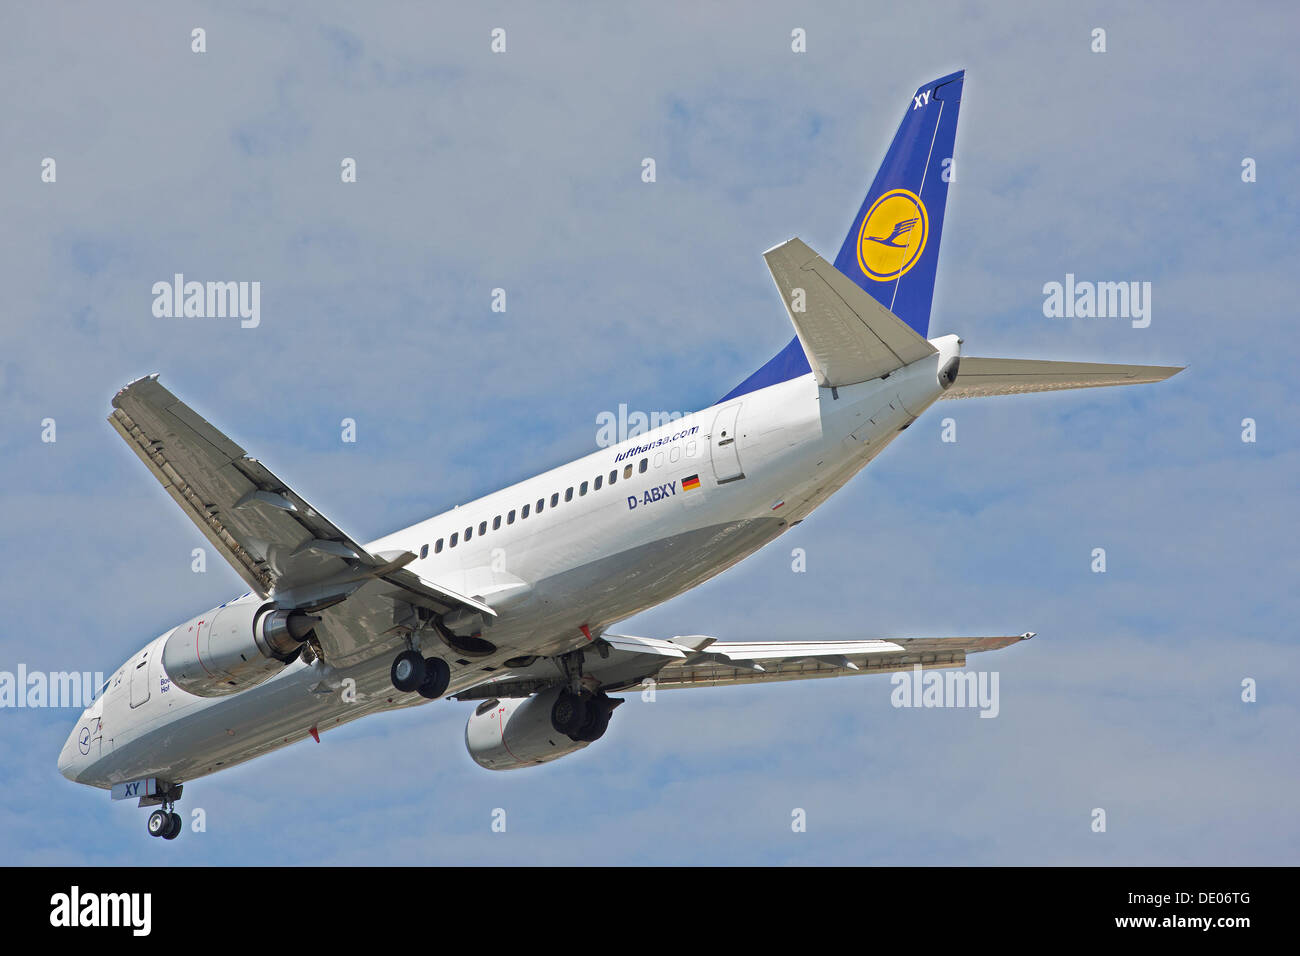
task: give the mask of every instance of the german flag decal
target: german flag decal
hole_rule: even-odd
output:
[[[698,474],[695,474],[682,479],[682,491],[699,489],[700,485]]]

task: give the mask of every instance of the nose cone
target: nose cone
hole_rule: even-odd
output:
[[[76,782],[80,774],[84,769],[90,751],[91,737],[90,728],[83,717],[69,735],[62,748],[58,758],[58,771],[68,779]]]

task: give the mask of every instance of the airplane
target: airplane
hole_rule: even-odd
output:
[[[1032,632],[1000,636],[720,641],[709,635],[632,636],[611,628],[712,578],[795,527],[876,457],[936,401],[1163,381],[1181,368],[967,357],[957,334],[927,338],[964,70],[927,83],[908,99],[901,125],[832,265],[796,237],[763,253],[796,334],[785,348],[715,404],[363,545],[340,528],[150,375],[128,384],[113,399],[109,422],[250,590],[160,634],[119,667],[77,721],[57,760],[64,777],[150,808],[148,833],[173,840],[184,825],[174,808],[185,784],[368,715],[445,699],[471,702],[464,743],[476,764],[495,771],[540,765],[585,748],[605,734],[622,692],[762,683],[965,666],[969,654],[1001,649],[1034,636]]]

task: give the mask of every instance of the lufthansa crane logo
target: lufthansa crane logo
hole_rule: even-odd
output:
[[[917,195],[905,189],[894,189],[879,197],[864,216],[858,238],[858,261],[863,274],[876,281],[888,281],[900,277],[914,265],[924,250],[928,236],[928,214],[924,205]]]

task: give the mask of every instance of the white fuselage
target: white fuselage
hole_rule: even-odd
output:
[[[668,600],[728,568],[799,522],[864,466],[943,392],[936,373],[959,349],[955,335],[932,340],[939,352],[885,377],[836,390],[819,387],[811,374],[749,392],[368,543],[370,553],[404,550],[423,555],[408,567],[426,581],[483,600],[499,613],[483,634],[497,650],[471,660],[437,643],[423,649],[447,658],[452,670],[449,696],[484,682],[512,658],[559,654],[582,646],[612,623]],[[357,662],[295,661],[261,684],[223,697],[195,697],[169,681],[159,652],[170,630],[133,655],[114,675],[74,728],[59,758],[59,770],[72,780],[99,787],[152,777],[175,783],[195,779],[370,713],[426,702],[423,697],[394,690],[389,666],[403,639],[396,635]],[[375,634],[383,633],[390,621],[374,621]],[[698,476],[698,488],[682,487],[689,476]]]

